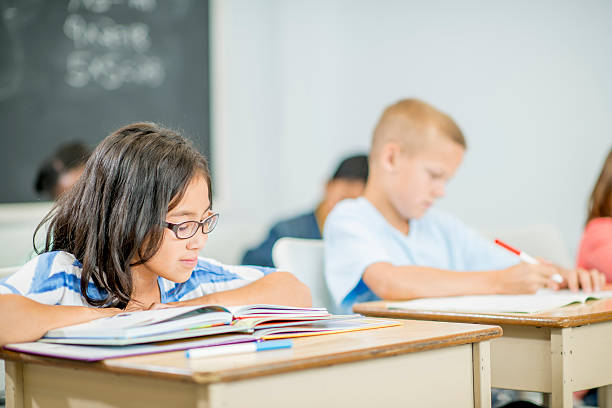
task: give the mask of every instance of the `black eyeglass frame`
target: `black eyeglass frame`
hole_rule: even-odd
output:
[[[176,224],[164,221],[163,226],[173,231],[177,239],[181,239],[182,240],[192,238],[200,229],[203,234],[208,234],[213,231],[217,224],[218,223],[219,213],[213,213],[201,221],[186,221]],[[195,223],[199,225],[190,236],[184,237],[180,237],[178,231],[181,226],[189,223]],[[213,218],[215,218],[214,222],[208,231],[204,230],[205,223],[209,222]]]

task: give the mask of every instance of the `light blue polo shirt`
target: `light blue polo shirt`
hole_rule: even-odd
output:
[[[516,256],[500,248],[464,224],[454,216],[433,208],[428,210],[421,218],[410,220],[409,234],[405,235],[390,225],[374,206],[364,198],[343,200],[334,208],[326,220],[324,230],[325,252],[325,275],[328,287],[339,312],[346,313],[350,312],[353,304],[380,299],[363,283],[362,276],[367,267],[375,263],[384,262],[397,266],[415,265],[455,271],[479,271],[504,269],[520,262]]]

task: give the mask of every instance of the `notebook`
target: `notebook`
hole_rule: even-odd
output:
[[[335,334],[356,331],[380,328],[398,326],[403,323],[395,320],[372,318],[361,318],[357,319],[343,319],[339,321],[329,320],[316,321],[311,323],[287,326],[258,329],[254,331],[254,336],[263,340],[303,337],[326,334]]]
[[[174,341],[121,346],[81,345],[64,344],[43,342],[39,341],[33,342],[9,344],[3,347],[7,350],[15,351],[30,354],[91,362],[114,358],[174,351],[203,347],[207,347],[248,342],[257,340],[250,334],[228,334],[230,335],[207,336],[196,340],[188,339]]]
[[[259,325],[271,322],[284,323],[329,319],[331,315],[323,308],[304,308],[269,305],[251,305],[228,307],[213,305],[205,306],[190,306],[144,311],[120,313],[114,316],[95,320],[89,322],[51,330],[39,341],[51,343],[101,345],[127,345],[147,343],[234,332],[249,332]]]
[[[573,304],[604,298],[612,298],[612,291],[602,291],[590,293],[578,292],[572,292],[568,290],[555,291],[543,289],[534,294],[528,295],[485,295],[463,296],[432,298],[426,298],[400,302],[386,302],[387,308],[392,309],[456,312],[503,313],[535,313]]]

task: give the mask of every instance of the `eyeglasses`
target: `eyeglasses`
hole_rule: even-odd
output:
[[[217,224],[219,217],[219,213],[214,213],[200,222],[196,221],[187,221],[177,224],[170,223],[168,222],[164,222],[164,226],[169,229],[173,231],[175,235],[178,239],[187,239],[193,237],[201,226],[202,233],[207,234],[213,231],[213,230]]]

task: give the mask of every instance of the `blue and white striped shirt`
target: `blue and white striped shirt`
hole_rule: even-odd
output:
[[[0,281],[0,294],[18,294],[44,304],[55,305],[90,306],[82,295],[80,288],[80,280],[82,269],[82,265],[73,255],[66,252],[56,251],[42,254],[33,259],[12,275]],[[187,300],[203,296],[211,293],[233,289],[244,286],[276,270],[273,269],[253,266],[227,266],[211,259],[199,258],[197,265],[188,280],[182,283],[176,283],[158,276],[158,283],[162,303],[166,303]],[[106,292],[90,281],[87,290],[91,298],[98,299],[106,299]]]

